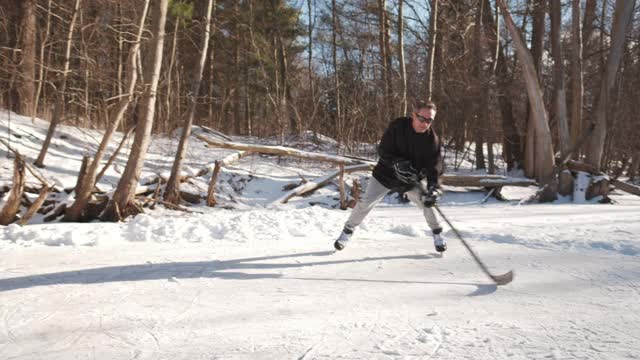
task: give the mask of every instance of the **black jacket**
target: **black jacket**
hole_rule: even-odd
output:
[[[413,187],[397,179],[393,167],[394,162],[405,160],[409,160],[414,168],[418,171],[421,180],[426,177],[429,185],[438,185],[438,177],[441,173],[443,168],[441,145],[438,137],[432,127],[426,133],[418,133],[413,129],[411,117],[402,117],[394,120],[386,130],[378,147],[379,160],[373,171],[374,178],[387,188],[394,190],[407,191]]]

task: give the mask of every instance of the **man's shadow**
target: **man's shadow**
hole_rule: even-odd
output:
[[[153,263],[130,265],[112,266],[89,269],[68,271],[0,279],[0,292],[43,286],[78,284],[97,284],[101,283],[173,279],[208,278],[216,278],[234,280],[274,279],[279,278],[288,279],[324,281],[332,280],[343,281],[393,283],[422,284],[444,284],[466,286],[475,286],[476,290],[467,296],[474,296],[491,294],[497,290],[496,285],[453,282],[412,281],[338,278],[303,278],[287,277],[277,273],[249,273],[238,270],[263,270],[297,268],[312,266],[335,265],[339,264],[402,259],[411,259],[422,260],[432,258],[432,255],[405,255],[378,257],[369,257],[358,259],[342,259],[322,261],[302,261],[269,263],[274,260],[329,256],[335,253],[334,251],[324,251],[235,259],[222,261],[218,260],[187,262]]]

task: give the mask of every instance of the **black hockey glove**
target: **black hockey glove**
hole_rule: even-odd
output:
[[[418,171],[412,166],[410,160],[404,160],[402,161],[395,161],[393,164],[393,170],[394,168],[396,178],[404,183],[409,185],[413,185],[419,181]]]
[[[437,202],[440,195],[440,193],[435,186],[429,186],[426,192],[422,194],[421,198],[422,202],[425,207],[430,208],[434,206]]]

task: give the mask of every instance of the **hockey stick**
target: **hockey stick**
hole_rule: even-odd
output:
[[[492,279],[496,285],[506,285],[512,281],[514,275],[512,270],[504,274],[496,275],[492,274],[487,267],[481,260],[475,252],[470,246],[463,238],[456,228],[455,228],[443,213],[438,206],[434,204],[433,206],[453,231],[458,238],[469,252],[480,267],[486,275]]]
[[[512,281],[514,275],[512,270],[504,274],[496,275],[492,274],[484,263],[470,246],[463,238],[456,228],[452,224],[436,204],[433,204],[432,207],[435,208],[440,215],[445,221],[472,256],[476,262],[487,276],[493,280],[496,285],[506,285]],[[421,191],[426,192],[422,183],[418,181],[416,185]]]

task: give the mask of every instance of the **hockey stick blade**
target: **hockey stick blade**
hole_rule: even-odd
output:
[[[491,279],[495,282],[496,285],[505,285],[509,283],[513,280],[513,275],[514,277],[513,271],[512,271],[507,272],[507,273],[499,275],[490,275]]]

